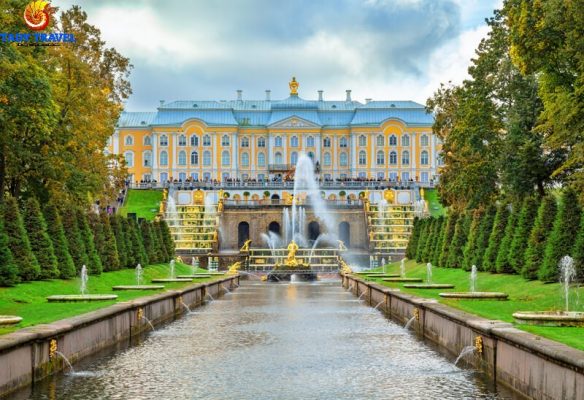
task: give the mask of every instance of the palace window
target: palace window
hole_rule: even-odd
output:
[[[182,150],[181,150],[178,155],[178,165],[180,166],[184,166],[187,164],[187,160],[186,151]]]
[[[397,146],[397,138],[396,136],[392,134],[389,138],[389,145],[392,146]]]
[[[409,165],[410,160],[409,151],[403,151],[402,156],[402,165]]]
[[[278,164],[283,164],[283,160],[282,153],[278,152],[276,152],[275,155],[275,163]]]
[[[222,154],[221,158],[221,162],[223,166],[229,166],[230,164],[230,155],[228,151],[223,151]]]
[[[367,140],[366,136],[364,135],[360,135],[359,138],[359,146],[363,147],[366,146]]]
[[[199,179],[199,173],[195,172],[191,172],[191,177],[193,180],[198,181]]]
[[[429,181],[429,176],[428,172],[422,172],[421,175],[421,182],[424,182],[425,183]]]
[[[331,146],[331,139],[329,137],[325,137],[323,141],[323,147],[328,148],[332,147]]]
[[[347,148],[348,146],[348,142],[347,138],[343,137],[340,140],[340,148]]]
[[[258,167],[265,167],[265,162],[266,162],[265,158],[265,154],[263,153],[259,153],[258,156]]]
[[[224,135],[223,137],[222,135],[222,140],[221,145],[224,146],[229,146],[230,144],[230,139],[228,135]]]
[[[402,147],[406,147],[410,146],[410,138],[408,134],[402,136],[401,141]]]
[[[420,139],[420,142],[421,146],[428,146],[429,140],[427,135],[425,134],[423,134]]]
[[[249,154],[247,152],[243,152],[241,158],[241,162],[243,167],[248,167],[249,165]]]
[[[428,152],[424,150],[424,151],[421,152],[421,165],[428,165],[429,163],[429,156]]]
[[[205,151],[203,154],[203,165],[206,166],[211,166],[211,152],[209,151]]]
[[[192,151],[191,154],[191,165],[198,165],[199,163],[199,156],[197,151]]]
[[[210,181],[211,179],[211,173],[207,172],[203,173],[203,180],[206,181]]]
[[[384,165],[385,161],[384,160],[384,152],[380,150],[380,151],[377,152],[377,156],[376,161],[377,165]]]
[[[168,146],[168,139],[167,135],[161,135],[159,139],[159,142],[160,146]]]
[[[389,157],[389,161],[390,165],[396,165],[397,163],[397,152],[395,151],[391,151]]]
[[[290,141],[291,145],[291,147],[298,147],[299,143],[298,137],[296,136],[292,136]]]
[[[313,136],[308,136],[307,139],[307,147],[314,147],[315,145],[315,141]]]
[[[398,176],[396,172],[390,172],[389,175],[389,180],[393,182],[396,182]]]
[[[438,153],[436,158],[436,162],[438,166],[442,166],[444,165],[444,161],[442,153]]]
[[[348,166],[348,156],[346,152],[342,152],[341,154],[340,152],[340,165],[341,167],[345,167]]]
[[[124,153],[124,157],[126,162],[126,166],[129,167],[133,167],[134,165],[134,154],[132,151],[128,151]]]
[[[180,172],[179,175],[179,181],[182,182],[186,181],[186,173],[184,172]]]
[[[366,165],[367,161],[366,160],[366,152],[362,150],[362,151],[359,152],[359,155],[358,164],[362,166]]]
[[[264,148],[266,147],[266,143],[265,138],[261,137],[259,139],[258,137],[257,144],[258,148]]]
[[[296,152],[292,152],[291,155],[291,164],[296,165],[298,160],[298,153]]]
[[[125,137],[125,145],[128,146],[132,146],[133,144],[133,136],[129,135]]]
[[[244,148],[248,148],[249,146],[249,138],[247,137],[242,137],[241,142],[241,147]]]
[[[151,167],[152,165],[152,152],[148,150],[143,152],[143,165],[146,167]]]
[[[183,134],[182,133],[179,137],[178,144],[180,146],[186,146],[187,140],[185,135]]]
[[[331,164],[331,154],[328,152],[327,151],[324,155],[324,163],[323,161],[324,166],[330,166]]]
[[[379,147],[383,147],[384,145],[384,136],[382,135],[378,135],[377,138],[377,146]]]
[[[162,173],[160,173],[160,181],[163,182],[167,182],[168,180],[168,173],[164,172]]]
[[[146,135],[148,136],[145,136],[143,141],[145,146],[150,146],[151,144],[151,139],[150,135]]]
[[[275,147],[282,147],[282,138],[280,136],[276,136],[275,139]]]
[[[199,137],[196,135],[192,135],[190,138],[190,142],[191,146],[198,147],[199,145]]]
[[[210,135],[204,135],[203,138],[203,146],[211,146],[211,139]]]
[[[410,178],[409,173],[410,172],[402,172],[402,182],[408,182]]]
[[[163,166],[168,166],[168,154],[166,151],[162,151],[160,154],[160,165]]]

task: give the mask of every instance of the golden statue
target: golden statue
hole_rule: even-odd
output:
[[[215,230],[213,233],[213,241],[216,242],[218,241],[218,231]]]
[[[289,264],[295,265],[296,263],[296,253],[299,247],[298,246],[293,239],[289,244],[287,248],[288,252],[288,254],[286,262],[287,265],[291,265]]]
[[[224,208],[224,206],[223,199],[220,199],[218,205],[218,210],[217,208],[218,213],[222,213]]]
[[[163,191],[163,201],[167,199],[168,189],[165,188]]]
[[[420,195],[421,199],[422,199],[426,198],[424,196],[425,193],[424,188],[420,188]]]
[[[204,204],[205,195],[203,191],[199,189],[195,191],[193,195],[193,200],[194,204]]]
[[[346,251],[347,249],[347,248],[342,240],[338,240],[339,247],[339,251]]]
[[[181,256],[179,254],[176,258],[176,262],[183,263],[183,260]]]
[[[251,240],[246,240],[240,250],[240,252],[249,252],[250,248]]]
[[[363,194],[364,201],[365,200],[367,200],[368,202],[369,198],[369,190],[367,189],[366,188]]]
[[[374,240],[374,233],[372,230],[369,234],[369,240],[372,241]]]
[[[220,189],[218,194],[218,198],[220,202],[223,198],[224,200],[224,193],[223,189]]]
[[[160,214],[164,214],[165,204],[163,200],[162,202],[160,202],[159,212]]]
[[[394,202],[394,191],[390,189],[386,189],[384,193],[384,199],[388,202],[386,203],[393,204]]]
[[[239,270],[241,267],[241,262],[238,261],[231,265],[231,266],[228,271],[229,274],[237,274]]]
[[[297,82],[295,77],[292,77],[292,81],[290,83],[289,81],[290,95],[298,95],[298,91],[299,83]]]

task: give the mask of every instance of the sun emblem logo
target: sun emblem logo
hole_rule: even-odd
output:
[[[24,20],[27,26],[32,30],[36,31],[40,31],[46,29],[50,22],[51,15],[53,14],[56,9],[52,8],[49,2],[42,0],[37,0],[29,3],[26,7],[24,11]]]

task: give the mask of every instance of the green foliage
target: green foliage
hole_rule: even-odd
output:
[[[113,271],[121,268],[115,235],[110,224],[110,220],[107,214],[103,213],[100,217],[103,235],[103,246],[101,250],[100,257],[105,271]]]
[[[3,206],[4,231],[8,239],[8,246],[12,254],[14,261],[18,268],[18,275],[21,281],[30,281],[36,279],[40,274],[40,266],[32,250],[31,246],[18,205],[17,200],[11,196],[5,199]]]
[[[501,273],[513,273],[514,271],[509,261],[510,255],[511,257],[510,250],[512,241],[516,227],[519,213],[516,207],[512,206],[512,210],[509,216],[503,237],[502,238],[499,247],[498,252],[495,263],[495,268],[496,272]]]
[[[543,199],[538,209],[537,217],[529,237],[527,249],[525,255],[525,264],[520,274],[527,279],[537,279],[538,271],[543,262],[547,240],[554,223],[557,207],[555,198],[551,195],[547,195]]]
[[[119,260],[120,268],[128,268],[132,266],[128,264],[129,258],[128,251],[126,245],[127,241],[125,235],[122,223],[122,217],[115,215],[110,215],[110,223],[111,229],[115,238],[116,246]]]
[[[481,270],[495,272],[496,270],[496,262],[500,244],[505,232],[510,214],[509,210],[507,205],[500,205],[497,209],[492,229],[488,241],[488,245],[484,255],[482,265],[476,265]]]
[[[571,254],[579,229],[579,225],[582,211],[578,204],[578,200],[577,195],[574,190],[568,188],[564,191],[551,233],[546,246],[544,260],[538,272],[538,279],[545,282],[557,281],[559,274],[559,270],[558,263],[563,256]]]
[[[162,220],[159,222],[162,235],[164,245],[166,249],[166,254],[168,255],[168,259],[174,258],[175,252],[175,245],[169,228],[166,221]]]
[[[489,244],[489,240],[492,230],[497,209],[495,205],[493,204],[488,206],[482,218],[481,223],[479,229],[479,233],[476,240],[476,248],[469,261],[470,265],[476,265],[479,269],[482,267],[484,255],[486,251]]]
[[[580,281],[584,281],[584,213],[583,211],[581,218],[579,231],[572,252],[575,263],[575,267],[577,272],[577,276]]]
[[[149,258],[145,248],[145,245],[142,238],[142,234],[140,228],[135,220],[130,218],[126,221],[128,221],[129,230],[128,231],[130,235],[132,243],[132,251],[134,255],[134,260],[136,264],[146,265],[149,264]]]
[[[439,228],[438,226],[436,238],[430,262],[434,265],[438,265],[443,243],[444,237],[444,232],[446,228],[448,220],[447,216],[439,216],[438,219]]]
[[[123,232],[123,236],[125,241],[125,245],[127,261],[126,266],[129,268],[134,268],[140,261],[140,255],[136,251],[134,244],[134,238],[133,229],[128,218],[120,217],[120,222],[121,228]]]
[[[40,279],[51,279],[59,276],[58,263],[54,251],[53,245],[48,233],[45,220],[41,212],[38,201],[34,198],[30,198],[25,202],[24,213],[24,224],[27,231],[33,253],[35,254],[40,266]]]
[[[86,251],[88,260],[88,264],[86,264],[89,274],[94,275],[99,275],[103,270],[103,268],[99,254],[96,248],[96,243],[100,244],[102,239],[101,234],[96,241],[88,220],[88,218],[85,212],[81,210],[76,210],[78,226],[81,236],[84,241]]]
[[[469,234],[470,224],[472,218],[469,212],[464,212],[458,219],[456,223],[453,237],[450,246],[446,267],[451,268],[461,268],[464,257],[463,251]]]
[[[153,227],[157,237],[157,244],[161,262],[165,262],[170,259],[175,257],[173,255],[168,253],[168,249],[165,243],[163,233],[163,229],[162,222],[158,221],[153,221]]]
[[[120,215],[125,217],[129,213],[135,213],[138,218],[144,218],[152,221],[159,211],[159,206],[163,196],[163,192],[159,190],[138,190],[134,189],[128,191],[125,203],[119,210]]]
[[[152,262],[159,262],[159,255],[156,250],[155,238],[152,233],[151,225],[147,220],[143,220],[140,224],[140,230],[144,248],[145,247],[148,258]]]
[[[0,219],[0,286],[12,286],[16,284],[19,280],[18,273],[18,267],[14,260],[8,244],[8,238],[4,231],[3,222]]]
[[[84,239],[82,236],[77,219],[78,213],[74,210],[68,209],[61,212],[62,218],[63,226],[69,249],[71,255],[76,269],[76,273],[79,273],[83,265],[89,265],[89,260]]]
[[[50,236],[58,263],[59,273],[59,278],[64,279],[69,279],[77,275],[75,265],[70,253],[62,222],[61,217],[57,208],[54,204],[48,203],[44,209],[44,216],[46,220],[48,233]]]
[[[455,228],[457,221],[460,217],[459,213],[453,210],[454,211],[450,212],[444,232],[443,239],[441,240],[442,244],[437,266],[443,267],[447,267],[447,262],[449,255],[450,245],[455,232]]]
[[[528,196],[524,200],[514,233],[513,239],[511,243],[509,257],[509,262],[515,273],[521,273],[525,264],[525,253],[527,249],[528,240],[536,218],[539,205],[538,199],[532,196]]]
[[[422,254],[429,236],[430,227],[431,219],[429,218],[425,218],[420,221],[421,225],[420,237],[418,243],[415,254],[415,258],[417,262],[422,262]]]
[[[464,257],[463,259],[462,268],[467,271],[471,270],[473,264],[473,260],[478,248],[478,239],[480,232],[481,223],[483,216],[483,209],[475,209],[472,214],[472,218],[469,230],[469,233],[467,241],[463,250]]]
[[[409,259],[415,259],[415,254],[420,236],[420,232],[421,226],[420,220],[417,216],[414,217],[412,234],[411,235],[406,248],[406,257]]]
[[[436,232],[438,225],[438,220],[435,218],[429,218],[429,225],[427,231],[427,238],[425,242],[424,247],[422,250],[421,259],[424,262],[429,262],[430,260],[431,251],[433,247],[436,242],[436,238],[437,232]]]

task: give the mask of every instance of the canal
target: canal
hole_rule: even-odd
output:
[[[489,399],[513,399],[513,393],[496,388],[479,373],[454,366],[453,362],[377,311],[367,306],[341,287],[339,280],[308,283],[274,284],[243,282],[240,288],[147,335],[135,345],[110,351],[74,365],[76,372],[57,375],[13,395],[10,399],[222,399]]]

